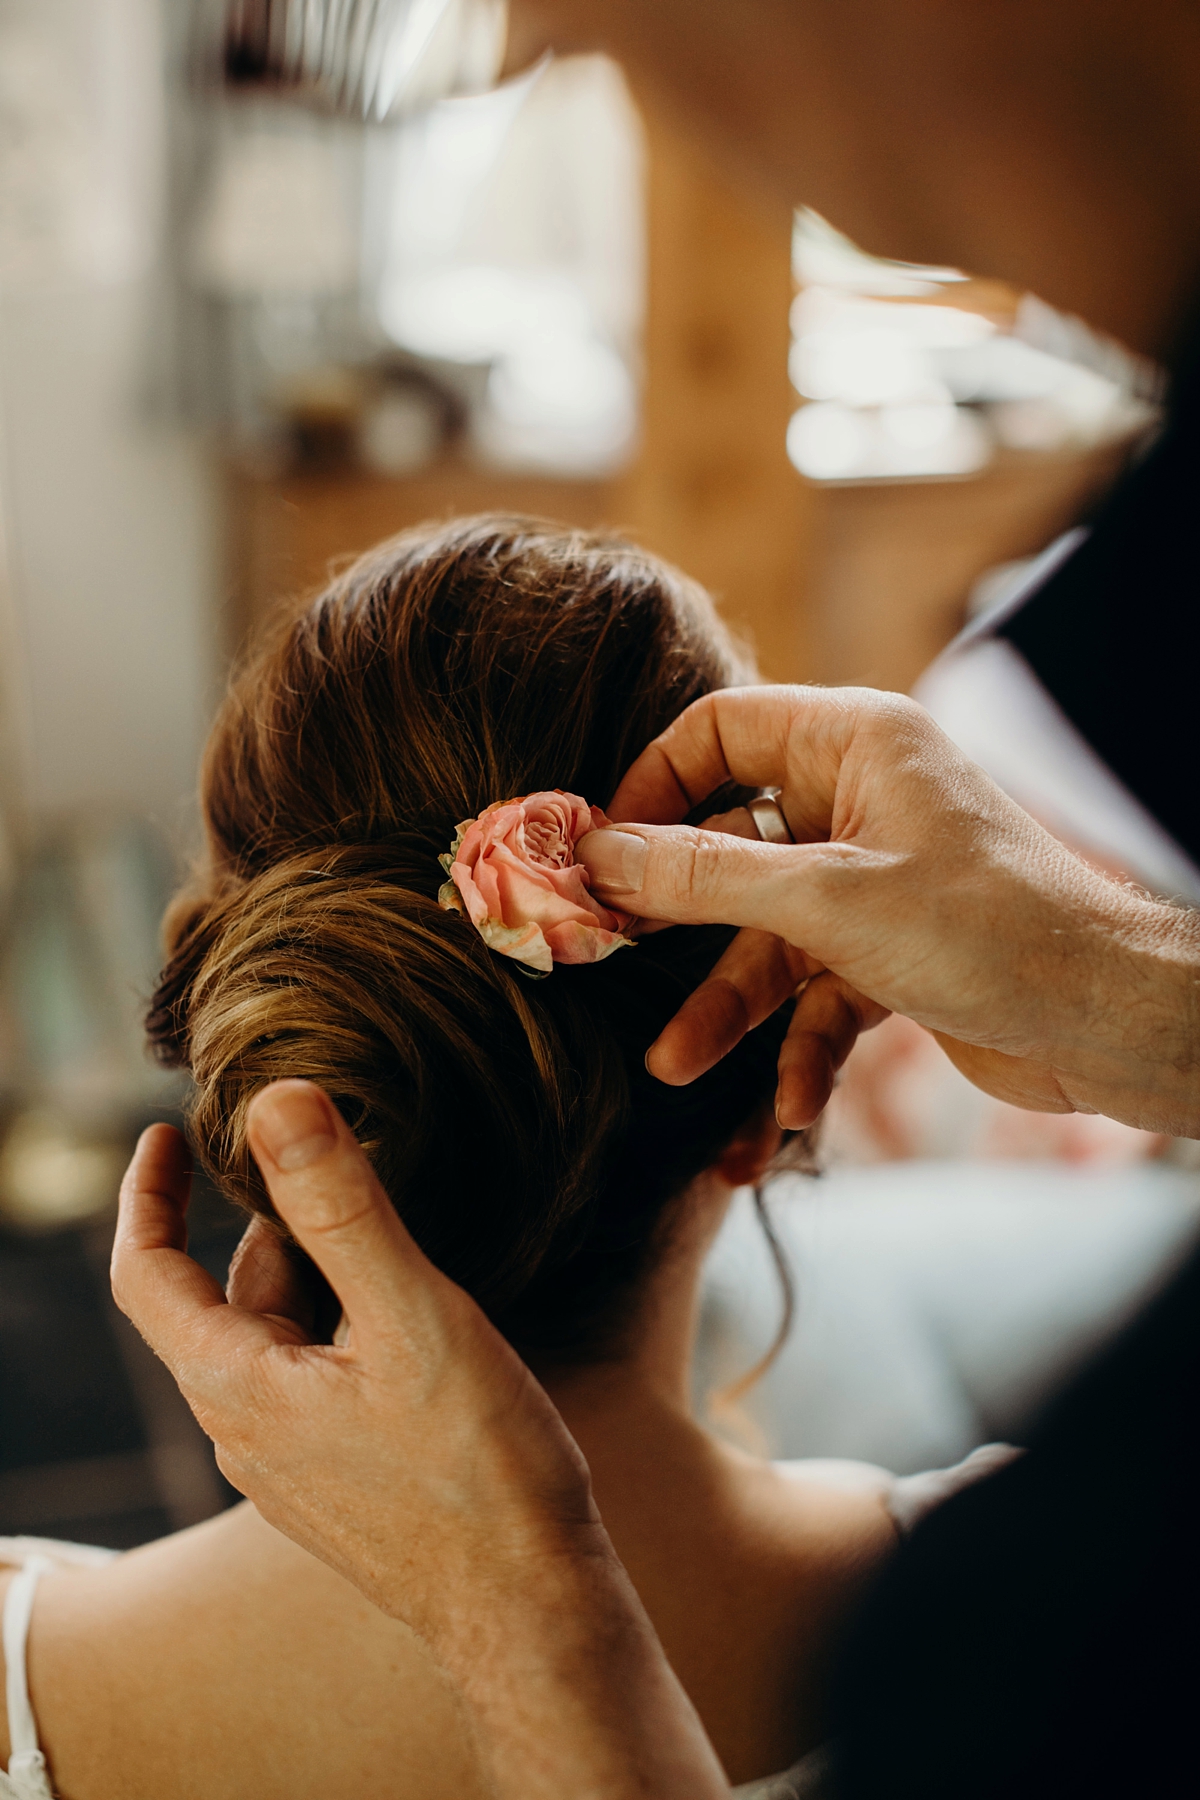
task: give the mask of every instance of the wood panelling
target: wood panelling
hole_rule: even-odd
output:
[[[641,444],[633,465],[615,480],[589,483],[507,477],[450,460],[406,480],[347,473],[272,477],[235,468],[229,471],[230,647],[274,599],[316,588],[335,564],[404,526],[429,518],[493,508],[539,513],[574,523],[622,528],[705,583],[733,625],[752,642],[767,677],[907,687],[959,627],[971,586],[985,568],[1037,550],[1073,522],[1111,479],[1125,452],[1122,447],[1054,456],[1008,456],[970,480],[814,487],[797,476],[785,456],[785,425],[797,401],[787,379],[791,217],[737,184],[653,102],[641,95],[648,145],[648,293]]]
[[[713,592],[729,621],[752,641],[765,674],[779,680],[798,680],[806,674],[804,549],[814,494],[795,474],[785,454],[786,425],[795,401],[787,376],[791,274],[791,214],[743,190],[719,169],[700,146],[645,104],[649,158],[648,222],[650,250],[643,449],[630,481],[630,524],[643,541],[696,576]]]

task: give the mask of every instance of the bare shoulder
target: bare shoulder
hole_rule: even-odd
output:
[[[827,1687],[846,1626],[866,1583],[896,1547],[896,1533],[886,1506],[887,1472],[852,1465],[839,1471],[773,1464],[714,1444],[711,1482],[694,1514],[682,1503],[672,1509],[672,1538],[649,1569],[616,1542],[662,1640],[734,1783],[784,1768],[821,1743],[828,1729]]]
[[[798,1490],[810,1495],[824,1491],[845,1501],[855,1494],[871,1500],[883,1507],[896,1534],[904,1537],[926,1516],[955,1495],[999,1472],[1023,1454],[1020,1448],[1004,1442],[990,1442],[977,1447],[953,1464],[899,1477],[876,1465],[840,1459],[813,1459],[776,1463],[773,1468]]]
[[[895,1479],[892,1473],[879,1465],[850,1459],[830,1458],[810,1458],[776,1462],[769,1465],[791,1488],[846,1496],[870,1496],[885,1504]]]
[[[31,1632],[29,1670],[32,1701],[57,1790],[68,1800],[204,1800],[214,1792],[235,1800],[357,1800],[360,1794],[474,1797],[482,1789],[471,1744],[448,1685],[410,1633],[374,1609],[348,1583],[267,1526],[250,1506],[132,1552],[106,1568],[78,1570],[42,1582]]]
[[[852,1560],[860,1553],[873,1557],[893,1547],[897,1535],[889,1506],[894,1480],[890,1472],[874,1464],[842,1459],[809,1459],[761,1464],[750,1485],[758,1503],[796,1554],[807,1564],[811,1555],[837,1563],[839,1545]]]

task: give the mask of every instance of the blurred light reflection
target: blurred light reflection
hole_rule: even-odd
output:
[[[586,476],[609,474],[630,455],[637,423],[636,371],[643,293],[641,140],[638,121],[618,69],[601,57],[582,57],[545,65],[523,80],[477,98],[446,102],[402,128],[380,183],[379,235],[385,246],[378,301],[381,325],[401,351],[486,372],[471,409],[469,441],[478,459],[492,466]]]
[[[793,260],[800,291],[792,305],[789,371],[795,390],[808,402],[794,415],[787,435],[788,454],[799,471],[814,481],[841,481],[964,476],[982,469],[998,451],[1047,453],[1087,447],[1136,432],[1155,418],[1157,370],[1027,295],[1023,300],[998,288],[978,311],[964,303],[978,290],[956,271],[893,263],[869,257],[811,212],[797,214]]]

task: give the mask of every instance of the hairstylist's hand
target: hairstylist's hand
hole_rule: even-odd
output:
[[[777,1112],[785,1127],[809,1124],[828,1098],[834,1074],[860,1030],[894,1009],[930,1028],[962,1071],[985,1090],[1030,1109],[1102,1111],[1131,1123],[1184,1135],[1200,1133],[1200,915],[1152,901],[1098,874],[1036,824],[956,749],[916,703],[877,691],[765,687],[717,693],[695,703],[633,764],[608,811],[615,820],[647,822],[590,834],[578,850],[598,894],[643,917],[676,923],[720,922],[747,927],[649,1052],[649,1067],[664,1080],[684,1084],[709,1067],[807,978],[781,1058]],[[780,846],[670,824],[730,778],[744,785],[776,787],[796,845]]]
[[[463,1687],[501,1794],[523,1800],[568,1794],[708,1797],[728,1792],[721,1771],[602,1527],[582,1457],[543,1388],[471,1299],[425,1258],[392,1208],[351,1132],[322,1091],[308,1082],[285,1080],[256,1095],[249,1116],[250,1144],[277,1212],[328,1279],[344,1309],[336,1346],[311,1341],[305,1303],[280,1240],[260,1219],[251,1222],[230,1274],[229,1295],[185,1253],[190,1164],[181,1134],[162,1124],[144,1133],[125,1179],[112,1268],[115,1299],[169,1367],[216,1448],[221,1469],[273,1525],[345,1575],[382,1609],[410,1625]]]

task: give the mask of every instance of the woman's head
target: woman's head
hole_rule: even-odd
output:
[[[538,789],[565,788],[603,805],[634,756],[692,700],[745,674],[705,595],[680,575],[624,542],[521,519],[480,518],[411,531],[369,553],[299,615],[283,621],[236,681],[211,733],[201,776],[207,862],[167,915],[168,962],[149,1016],[150,1033],[165,1060],[188,1065],[196,1082],[191,1124],[201,1154],[224,1190],[257,1212],[271,1209],[246,1146],[246,1108],[254,1092],[283,1075],[313,1078],[336,1099],[418,1242],[521,1346],[566,1356],[598,1354],[619,1332],[675,1197],[719,1155],[772,1092],[780,1029],[767,1025],[691,1088],[668,1089],[645,1073],[644,1051],[728,941],[721,929],[670,930],[596,966],[562,967],[536,985],[435,899],[455,825],[493,802]]]

